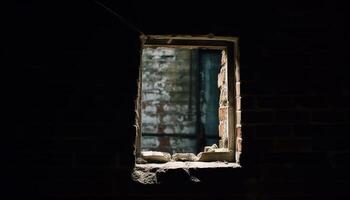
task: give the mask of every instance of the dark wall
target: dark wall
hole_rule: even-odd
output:
[[[128,194],[129,198],[151,199],[158,198],[205,199],[345,199],[350,196],[346,190],[350,183],[348,134],[350,130],[350,94],[345,65],[345,43],[346,39],[344,7],[331,2],[305,3],[248,3],[234,2],[230,5],[219,1],[209,3],[169,2],[162,3],[129,1],[125,4],[114,1],[102,1],[147,34],[209,34],[235,36],[240,37],[243,140],[242,169],[229,172],[207,171],[208,178],[201,183],[184,187],[175,174],[173,183],[168,186],[142,186],[131,183],[130,172],[133,166],[134,116],[134,103],[139,60],[139,46],[138,35],[119,20],[92,1],[76,2],[44,3],[38,2],[18,2],[8,16],[4,51],[10,70],[10,116],[15,122],[9,142],[4,148],[7,171],[5,190],[11,195],[42,196],[50,199],[113,198]]]

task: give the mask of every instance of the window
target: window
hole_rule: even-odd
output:
[[[241,149],[240,94],[238,51],[238,39],[234,37],[196,36],[170,36],[152,35],[145,37],[141,37],[142,43],[142,51],[138,90],[137,107],[135,153],[137,158],[150,162],[165,162],[171,160],[202,161],[221,161],[238,162]]]

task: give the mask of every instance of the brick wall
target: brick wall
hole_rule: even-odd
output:
[[[227,59],[225,51],[222,51],[221,67],[220,72],[218,76],[218,87],[220,91],[219,102],[219,135],[221,138],[219,142],[219,147],[222,148],[228,148],[228,106],[227,101],[228,103],[227,80]]]
[[[163,151],[172,153],[179,152],[196,152],[196,86],[196,66],[192,66],[191,59],[191,50],[187,49],[161,48],[144,48],[142,58],[142,72],[141,129],[142,133],[155,134],[169,134],[169,136],[160,137],[155,135],[151,136],[142,136],[141,148],[145,150],[152,150]],[[176,137],[168,137],[172,134],[185,134],[192,135],[193,139]]]
[[[42,196],[46,199],[115,198],[125,195],[133,199],[270,199],[349,199],[348,187],[350,183],[348,134],[350,130],[349,107],[350,93],[345,61],[345,24],[344,8],[332,2],[293,4],[274,4],[265,2],[248,5],[237,1],[235,6],[202,3],[200,10],[198,5],[169,4],[160,9],[147,2],[139,2],[136,7],[131,0],[125,6],[113,1],[108,4],[147,33],[182,33],[205,34],[212,32],[218,35],[240,35],[241,90],[243,143],[241,159],[242,169],[227,171],[204,171],[206,179],[196,185],[181,181],[181,173],[174,173],[165,185],[145,186],[131,184],[129,175],[133,166],[134,118],[134,103],[137,87],[139,51],[138,35],[105,11],[91,3],[62,3],[53,5],[48,3],[37,4],[33,3],[19,4],[14,12],[16,17],[10,17],[9,38],[5,43],[5,54],[9,59],[13,70],[10,96],[12,113],[8,118],[15,118],[15,134],[8,134],[11,140],[5,147],[6,171],[4,190],[13,196],[22,195],[27,198]],[[161,16],[167,16],[167,24],[156,20]]]

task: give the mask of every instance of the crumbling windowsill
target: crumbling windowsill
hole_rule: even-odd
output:
[[[210,162],[188,161],[184,162],[178,161],[169,161],[171,162],[161,163],[136,164],[133,172],[132,177],[134,181],[143,184],[159,184],[165,181],[162,180],[167,180],[171,179],[166,177],[174,177],[173,175],[175,174],[175,179],[181,179],[181,181],[197,182],[201,182],[202,178],[196,175],[199,172],[204,170],[207,171],[208,169],[216,171],[219,170],[227,170],[241,168],[241,167],[238,163],[228,162]]]
[[[135,167],[137,169],[147,169],[151,170],[164,169],[176,169],[183,168],[188,169],[207,168],[238,168],[242,167],[239,164],[230,162],[201,162],[197,161],[193,162],[189,161],[188,162],[174,161],[169,161],[171,162],[163,163],[154,163],[140,164],[136,164]]]

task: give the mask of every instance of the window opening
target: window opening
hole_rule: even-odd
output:
[[[237,147],[237,143],[241,141],[241,136],[237,137],[237,133],[240,134],[240,108],[237,42],[237,38],[218,38],[179,36],[149,36],[143,39],[142,51],[139,84],[139,92],[137,102],[137,135],[135,144],[137,161],[150,162],[166,162],[171,160],[190,161],[238,161],[240,151]]]

